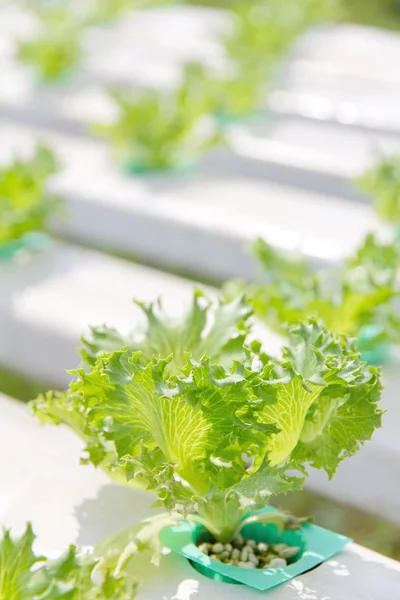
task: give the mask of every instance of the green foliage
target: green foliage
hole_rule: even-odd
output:
[[[134,0],[92,0],[92,2],[87,3],[89,6],[87,20],[87,24],[92,25],[102,25],[113,21],[133,9],[138,2]]]
[[[375,328],[376,333],[374,343],[378,343],[388,339],[397,342],[399,338],[399,318],[393,306],[393,301],[400,293],[396,280],[399,264],[399,252],[396,246],[380,244],[370,234],[354,257],[348,260],[345,266],[339,271],[322,271],[315,274],[304,260],[277,252],[262,240],[258,240],[253,246],[253,250],[268,277],[267,283],[251,286],[248,290],[249,300],[257,316],[268,323],[272,328],[280,332],[285,332],[287,325],[298,323],[309,316],[319,317],[328,329],[341,334],[357,336],[363,328]]]
[[[142,354],[142,361],[149,362],[153,356],[165,358],[171,356],[167,368],[171,374],[180,374],[187,363],[188,352],[199,361],[205,354],[231,368],[234,359],[244,359],[243,345],[249,331],[248,320],[251,310],[241,296],[229,302],[211,302],[201,291],[195,290],[191,307],[181,319],[173,319],[165,314],[160,301],[156,305],[139,303],[147,318],[146,329],[136,330],[125,336],[114,329],[105,326],[92,328],[90,337],[83,340],[82,356],[83,362],[93,368],[99,356],[127,347],[132,352],[140,350]],[[108,445],[105,455],[103,445],[94,444],[87,432],[87,418],[85,406],[79,393],[73,393],[71,389],[68,393],[60,392],[51,392],[39,395],[34,405],[34,410],[42,421],[56,424],[65,423],[86,442],[90,461],[101,468],[116,482],[124,482],[126,478],[122,470],[116,463],[113,447]],[[136,488],[141,482],[139,477],[129,483]]]
[[[34,68],[39,79],[45,82],[53,82],[69,74],[78,64],[82,54],[81,43],[81,24],[78,19],[74,19],[70,7],[62,5],[54,8],[44,7],[37,7],[35,12],[39,20],[40,28],[38,34],[31,40],[23,40],[18,43],[17,55],[21,62]]]
[[[330,20],[348,23],[348,22],[385,28],[396,30],[400,30],[400,6],[398,0],[381,0],[378,2],[375,0],[337,0],[331,3],[332,7],[329,12],[328,16]],[[229,9],[233,5],[237,4],[242,0],[186,0],[185,3],[190,4]]]
[[[75,547],[71,546],[65,554],[56,560],[49,560],[42,556],[36,556],[32,548],[35,536],[29,523],[24,533],[18,538],[12,538],[10,531],[5,530],[0,541],[0,600],[54,600],[58,598],[68,600],[132,600],[136,595],[136,585],[127,583],[121,575],[116,576],[109,570],[104,573],[102,580],[99,584],[93,584],[92,577],[99,561],[88,555],[79,557]]]
[[[141,350],[143,360],[149,361],[153,356],[172,357],[169,367],[172,372],[177,373],[186,365],[188,352],[198,361],[205,353],[214,361],[230,365],[233,359],[243,357],[243,345],[249,330],[248,320],[251,310],[243,297],[238,297],[229,302],[212,302],[199,290],[195,290],[191,307],[183,317],[172,319],[164,311],[160,300],[155,304],[137,303],[145,313],[147,324],[143,331],[135,331],[127,335],[122,335],[116,330],[105,326],[92,328],[90,337],[81,339],[83,343],[82,356],[84,363],[94,366],[97,356],[127,347],[132,351]]]
[[[222,42],[231,66],[231,74],[215,82],[214,94],[218,112],[225,116],[238,117],[245,116],[263,105],[268,83],[274,74],[278,62],[285,54],[304,29],[325,15],[330,4],[328,0],[273,0],[266,2],[258,0],[246,0],[230,5],[233,15],[233,26],[231,31],[223,37]]]
[[[147,554],[150,560],[155,566],[159,566],[162,555],[163,546],[159,537],[159,532],[163,529],[170,526],[177,525],[182,518],[179,514],[161,513],[148,518],[125,529],[102,539],[95,549],[95,555],[101,558],[102,568],[110,570],[117,575],[121,573],[130,573],[132,569],[132,560],[140,553]]]
[[[282,360],[273,359],[261,352],[259,343],[254,342],[246,351],[246,358],[226,368],[212,362],[206,355],[198,360],[191,357],[177,375],[171,367],[172,356],[147,359],[140,353],[125,349],[99,357],[88,372],[82,369],[75,371],[76,379],[63,397],[36,400],[34,407],[39,416],[85,430],[89,458],[96,464],[101,463],[112,473],[115,469],[129,481],[138,477],[156,492],[167,510],[200,519],[219,540],[230,541],[248,512],[265,506],[270,496],[302,488],[307,464],[324,469],[332,477],[341,459],[352,455],[380,424],[380,412],[377,406],[381,390],[378,372],[360,362],[359,354],[348,339],[334,337],[315,322],[292,327],[289,347],[283,350]]]
[[[132,171],[141,172],[189,167],[211,147],[222,140],[211,114],[213,105],[207,92],[207,78],[200,66],[191,64],[186,67],[181,84],[175,89],[165,93],[149,90],[114,90],[110,92],[118,111],[118,116],[113,124],[96,124],[92,126],[94,132],[106,138],[111,144],[119,161]]]
[[[49,218],[59,205],[59,200],[46,192],[47,179],[58,171],[58,164],[51,150],[44,146],[39,146],[31,160],[16,160],[11,166],[0,169],[0,244],[6,242],[20,238],[28,232],[44,230]]]
[[[356,180],[356,184],[361,189],[371,195],[374,201],[376,210],[379,216],[388,221],[397,224],[400,222],[400,157],[396,156],[384,158],[375,166],[369,170]]]
[[[349,22],[377,27],[381,27],[396,30],[400,30],[400,6],[398,0],[381,0],[377,3],[376,0],[340,0],[335,15],[337,21]]]
[[[100,25],[112,22],[133,10],[140,9],[149,9],[160,6],[171,4],[173,0],[92,0],[92,2],[86,2],[87,11],[86,25]],[[76,0],[77,4],[81,1],[80,0]]]

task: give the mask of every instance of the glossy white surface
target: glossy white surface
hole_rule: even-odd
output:
[[[151,496],[120,487],[109,482],[105,475],[90,467],[79,466],[77,452],[79,444],[73,434],[60,428],[39,427],[33,419],[26,416],[24,407],[0,396],[0,455],[7,458],[7,466],[3,460],[0,465],[0,474],[3,478],[5,467],[24,485],[17,489],[2,481],[0,496],[0,524],[20,532],[27,520],[31,520],[38,537],[36,551],[57,555],[71,542],[83,547],[95,545],[103,536],[125,527],[150,514]],[[269,592],[267,597],[276,600],[391,600],[397,597],[400,586],[400,564],[354,544],[349,544],[341,553],[317,568]],[[163,558],[160,569],[140,563],[137,569],[144,581],[137,600],[207,600],[217,598],[221,600],[248,600],[259,598],[261,594],[241,586],[233,586],[210,581],[193,570],[185,559],[169,554]]]
[[[232,136],[235,143],[235,151],[241,155],[264,161],[270,161],[308,171],[343,178],[356,178],[366,169],[375,163],[379,154],[390,154],[397,153],[400,148],[400,140],[394,137],[390,137],[370,131],[365,132],[339,128],[333,124],[303,121],[289,117],[284,119],[271,120],[249,126],[247,130],[238,127]]]

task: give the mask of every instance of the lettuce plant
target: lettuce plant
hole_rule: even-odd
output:
[[[109,571],[105,572],[100,583],[94,583],[92,577],[100,562],[89,555],[79,556],[75,547],[71,546],[65,554],[56,560],[49,560],[44,556],[37,556],[32,549],[35,538],[31,525],[28,524],[24,533],[19,537],[13,538],[9,530],[5,530],[0,540],[0,600],[54,600],[61,597],[70,600],[133,600],[136,595],[137,586],[127,581],[122,575],[116,575]]]
[[[328,0],[305,0],[301,2],[294,0],[270,0],[266,2],[258,0],[246,0],[232,4],[233,27],[221,40],[232,70],[228,76],[216,82],[215,95],[219,112],[225,115],[235,117],[245,116],[264,104],[264,98],[268,82],[274,74],[278,62],[305,28],[327,13]]]
[[[370,343],[376,344],[385,340],[399,341],[399,317],[393,305],[400,291],[396,280],[399,262],[399,253],[397,247],[393,245],[379,244],[372,235],[368,235],[363,245],[351,259],[340,269],[315,273],[304,260],[279,253],[259,238],[252,248],[267,275],[267,282],[251,286],[247,289],[249,301],[258,317],[267,322],[271,327],[279,332],[284,333],[288,325],[297,323],[310,315],[322,319],[325,326],[334,332],[357,337],[363,329],[375,332]]]
[[[19,239],[29,232],[34,231],[41,231],[45,229],[49,218],[59,206],[59,200],[45,190],[48,178],[57,172],[58,166],[55,156],[50,149],[44,146],[39,146],[32,158],[25,160],[16,160],[11,166],[0,168],[0,245],[10,241]]]
[[[397,224],[400,222],[400,157],[396,156],[384,158],[375,166],[369,170],[356,180],[356,184],[361,189],[371,195],[374,201],[376,210],[380,217],[387,221]]]
[[[61,6],[53,8],[39,8],[35,11],[40,22],[40,28],[38,34],[31,40],[25,40],[18,42],[17,55],[21,63],[32,66],[39,79],[45,82],[53,82],[70,73],[78,64],[82,54],[81,41],[81,25],[78,20],[74,18],[68,6]]]
[[[173,356],[155,356],[150,358],[126,348],[100,356],[88,370],[78,369],[69,390],[61,397],[40,398],[34,405],[36,413],[45,420],[83,426],[87,442],[87,455],[94,464],[103,463],[111,473],[114,469],[128,482],[138,477],[155,493],[168,512],[200,522],[221,542],[230,542],[246,523],[266,519],[265,515],[254,515],[254,511],[265,506],[272,495],[301,489],[309,466],[325,470],[331,478],[341,461],[355,452],[380,424],[381,412],[377,406],[381,392],[379,372],[363,363],[351,340],[333,335],[314,321],[294,326],[290,332],[290,340],[280,359],[273,359],[261,351],[259,343],[254,342],[245,349],[245,358],[225,368],[205,355],[197,359],[188,355],[186,364],[177,375],[171,367]]]
[[[141,172],[184,168],[191,165],[204,153],[221,139],[212,117],[212,105],[204,84],[206,77],[199,66],[192,64],[186,67],[182,83],[176,89],[163,93],[152,90],[114,90],[110,92],[119,114],[113,124],[93,124],[93,131],[108,140],[114,149],[117,159],[133,172]]]

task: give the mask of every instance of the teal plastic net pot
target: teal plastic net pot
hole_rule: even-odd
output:
[[[287,530],[280,534],[274,523],[266,524],[255,523],[245,526],[242,531],[245,538],[266,542],[267,544],[284,543],[290,546],[298,546],[300,550],[287,566],[282,568],[254,569],[249,569],[228,565],[211,558],[200,551],[195,542],[203,540],[206,532],[203,526],[193,522],[184,521],[177,526],[165,528],[159,535],[164,545],[173,551],[187,558],[195,569],[204,576],[223,583],[230,583],[243,584],[260,591],[265,591],[286,582],[299,575],[317,566],[330,558],[337,553],[351,540],[346,537],[305,522],[299,530]],[[260,512],[274,512],[275,509],[269,507]]]
[[[183,175],[190,174],[195,168],[195,163],[183,163],[170,167],[161,168],[152,167],[134,160],[126,159],[128,160],[123,161],[121,165],[122,170],[129,175],[144,176],[148,177],[157,176],[164,176]]]

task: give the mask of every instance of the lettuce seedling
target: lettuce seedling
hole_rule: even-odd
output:
[[[221,40],[231,68],[230,75],[215,82],[215,97],[219,112],[223,115],[234,117],[245,116],[263,105],[267,86],[274,74],[278,63],[304,29],[326,14],[329,2],[325,0],[306,0],[300,3],[295,0],[271,0],[264,2],[257,0],[248,0],[235,3],[232,8],[233,25],[228,34],[224,34]]]
[[[189,167],[211,147],[221,141],[221,135],[217,130],[212,115],[212,105],[205,85],[206,77],[201,67],[193,64],[186,67],[183,80],[176,89],[163,93],[152,90],[112,90],[110,94],[116,105],[118,116],[113,124],[96,124],[92,126],[94,132],[105,138],[111,143],[117,158],[130,171],[140,173],[155,170],[182,169]]]
[[[387,221],[397,224],[400,222],[400,157],[396,156],[384,158],[375,166],[369,170],[356,180],[356,185],[362,190],[368,193],[373,198],[376,211],[381,218]]]
[[[60,204],[59,199],[50,194],[46,190],[47,181],[50,176],[56,173],[59,167],[56,158],[50,149],[44,146],[39,146],[32,158],[25,160],[16,160],[11,166],[0,168],[0,244],[19,239],[29,232],[34,231],[41,231],[45,229],[50,216],[56,211]]]
[[[198,360],[190,357],[179,375],[173,374],[170,367],[173,357],[153,357],[149,362],[140,353],[125,349],[101,356],[89,370],[79,369],[74,372],[76,378],[63,398],[39,399],[35,405],[36,413],[57,422],[83,421],[88,442],[87,451],[93,463],[103,462],[111,472],[115,469],[129,481],[138,477],[145,481],[148,489],[154,491],[168,511],[201,522],[219,541],[229,542],[249,520],[265,519],[265,515],[253,515],[254,511],[265,506],[272,495],[301,489],[309,465],[326,471],[331,478],[342,459],[352,455],[380,424],[381,412],[377,406],[381,392],[379,372],[361,362],[359,354],[349,339],[332,335],[314,320],[291,328],[289,346],[283,350],[282,359],[273,359],[262,352],[256,341],[246,350],[246,358],[227,368],[204,356]]]
[[[66,7],[61,6],[54,8],[38,8],[35,12],[40,21],[40,29],[37,35],[31,40],[18,41],[17,55],[20,62],[33,67],[38,78],[44,82],[52,82],[69,75],[79,62],[82,54],[81,41],[81,33],[82,27],[78,20],[73,18],[72,12]]]
[[[99,561],[87,554],[83,556],[78,556],[76,548],[72,545],[65,554],[56,560],[49,560],[44,556],[37,556],[32,549],[35,538],[31,525],[28,524],[24,533],[19,538],[13,538],[9,530],[5,530],[0,540],[0,600],[54,600],[61,597],[70,600],[133,600],[136,595],[137,585],[129,582],[121,575],[116,575],[109,570],[104,573],[101,582],[97,584],[93,582],[92,577],[95,571],[99,566]]]
[[[253,250],[267,276],[267,283],[250,286],[247,291],[249,300],[257,316],[268,323],[276,331],[284,333],[288,325],[304,320],[308,316],[315,316],[321,319],[326,327],[335,332],[356,337],[367,328],[376,332],[372,341],[374,345],[385,340],[399,341],[399,317],[393,305],[393,301],[399,294],[400,290],[396,281],[399,262],[399,252],[397,246],[377,243],[373,235],[368,235],[363,245],[351,259],[339,270],[322,271],[315,273],[304,260],[280,253],[260,239],[253,245]]]

